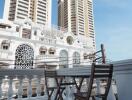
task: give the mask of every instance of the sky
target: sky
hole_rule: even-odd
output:
[[[101,43],[103,43],[105,47],[107,59],[109,59],[113,61],[127,59],[131,59],[132,57],[132,52],[131,54],[132,48],[132,8],[131,3],[132,5],[132,0],[93,0],[94,19],[96,38],[96,45],[98,50],[99,48]],[[52,24],[58,25],[57,24],[57,0],[52,0]],[[4,0],[0,0],[0,17],[2,17],[3,9],[3,4]]]

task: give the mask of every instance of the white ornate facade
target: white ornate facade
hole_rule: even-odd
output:
[[[66,67],[67,63],[68,65],[79,64],[85,64],[89,63],[89,59],[87,58],[87,54],[94,52],[94,48],[92,44],[92,40],[89,39],[89,40],[84,37],[80,35],[77,36],[72,33],[65,33],[62,31],[55,28],[51,28],[44,26],[39,25],[34,23],[30,20],[28,19],[24,19],[26,20],[20,20],[17,22],[4,22],[4,24],[1,20],[0,27],[0,66],[4,66],[4,68],[30,68],[43,67],[43,68],[48,66],[50,68],[54,67],[55,68]]]

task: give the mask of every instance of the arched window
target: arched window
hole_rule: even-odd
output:
[[[43,46],[41,46],[39,50],[40,55],[45,55],[47,51],[47,48]]]
[[[10,41],[6,40],[3,40],[1,44],[1,49],[6,50],[8,50],[10,46]]]
[[[68,52],[66,50],[62,50],[61,52],[60,50],[59,59],[59,65],[62,67],[67,68],[68,66]]]
[[[21,44],[23,45],[19,45],[16,50],[15,57],[15,68],[24,69],[28,69],[33,68],[34,51],[33,50],[29,45],[25,44]]]
[[[24,28],[22,31],[22,37],[24,38],[31,39],[31,30],[29,29]]]
[[[50,48],[49,50],[49,54],[54,55],[56,51],[55,48]]]
[[[73,64],[80,64],[80,54],[78,52],[74,52],[73,55]]]

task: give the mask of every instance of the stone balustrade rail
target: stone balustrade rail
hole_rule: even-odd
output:
[[[7,98],[8,100],[12,100],[13,98],[13,97],[17,96],[17,99],[20,99],[25,100],[22,97],[24,93],[25,90],[23,89],[26,89],[27,98],[25,98],[25,99],[30,100],[48,100],[47,97],[47,93],[46,95],[44,84],[44,69],[1,69],[0,72],[0,98]],[[117,89],[119,100],[131,100],[132,96],[131,94],[132,92],[132,88],[131,90],[132,84],[132,59],[128,59],[130,60],[124,60],[115,62],[111,62],[114,64],[114,72],[113,79],[115,79],[117,84]],[[57,71],[58,75],[90,75],[90,69],[91,69],[90,65],[86,66],[74,66],[74,68],[70,68],[58,69]],[[69,89],[69,97],[65,97],[65,100],[74,100],[72,93]],[[113,95],[111,91],[110,90],[110,95],[108,99],[109,100],[117,100],[111,95]],[[5,94],[3,92],[3,86],[7,86],[7,94],[5,97]],[[17,87],[17,93],[14,94],[14,81],[16,82],[15,87]],[[7,85],[3,84],[3,82],[7,83]],[[33,95],[34,92],[35,97],[32,97]],[[25,85],[26,84],[28,85]]]

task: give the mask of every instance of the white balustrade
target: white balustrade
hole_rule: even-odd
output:
[[[23,82],[23,77],[18,77],[19,79],[19,83],[18,94],[18,98],[22,98],[23,90],[22,84]]]
[[[13,77],[9,77],[8,86],[9,86],[8,91],[8,98],[9,100],[12,99],[13,91],[12,82],[13,84]]]
[[[27,85],[28,87],[27,94],[28,100],[47,100],[46,88],[44,88],[44,96],[41,96],[42,88],[41,84],[42,82],[42,78],[44,78],[44,69],[25,69],[21,70],[17,69],[1,69],[0,72],[0,99],[6,99],[10,100],[13,99],[14,91],[14,84],[15,82],[15,87],[17,92],[15,97],[19,100],[21,99],[24,100],[23,95],[23,84],[25,84],[23,80],[25,79],[25,77],[29,80],[27,81],[29,85]],[[116,79],[117,85],[117,90],[119,98],[119,100],[131,100],[132,96],[131,94],[132,92],[131,86],[132,84],[132,64],[132,60],[124,60],[126,61],[113,62],[114,66],[114,74],[113,78]],[[91,74],[90,69],[91,69],[90,66],[83,67],[69,68],[61,69],[57,70],[58,75],[89,75]],[[71,91],[70,87],[67,87],[66,92],[67,92],[66,96],[68,97],[64,97],[64,99],[69,100],[73,100],[73,95],[74,89],[73,92]],[[8,82],[8,90],[6,95],[4,95],[5,90],[2,89],[5,89],[1,86],[4,86],[3,83],[4,82]],[[35,85],[36,91],[36,97],[32,97],[33,93],[32,86],[33,88],[33,82],[37,85]],[[114,94],[112,92],[108,93],[110,94],[108,100],[115,100],[112,95]],[[17,82],[15,81],[14,83],[14,78],[15,80],[17,76],[18,81]],[[6,80],[7,81],[4,81],[4,80],[6,76],[8,76]],[[37,82],[31,81],[35,79],[37,80],[35,81]],[[35,78],[33,77],[36,76]],[[44,82],[43,83],[44,85]]]
[[[41,79],[38,75],[37,80],[37,89],[36,90],[37,96],[41,96],[41,86],[40,85]]]
[[[40,97],[38,98],[42,98],[42,100],[48,100],[43,97],[45,96],[41,96],[41,88],[40,83],[41,85],[41,79],[44,78],[44,71],[43,69],[37,70],[39,69],[25,70],[27,69],[22,70],[16,69],[18,70],[8,69],[1,69],[0,72],[0,100],[1,98],[4,99],[8,98],[6,99],[10,100],[14,98],[19,99],[17,100],[21,99],[23,100],[24,98],[22,97],[26,95],[24,94],[26,93],[27,97],[27,98],[31,99],[29,98],[34,98],[36,100],[35,98]],[[4,90],[3,86],[2,88],[3,81],[1,80],[5,79],[6,75],[8,79],[5,80],[8,82],[8,86],[7,87],[8,91]],[[33,88],[36,88],[36,95],[37,93],[36,97],[32,97],[33,93],[32,86],[33,83],[36,84],[36,87]],[[22,91],[26,88],[23,86],[27,85],[27,91],[25,92],[25,91]],[[34,76],[38,77],[37,78],[37,82],[33,81],[32,80],[36,78]],[[6,95],[3,95],[3,91],[6,92]],[[25,76],[27,80],[25,81],[24,82]],[[16,79],[17,76],[17,80],[13,80]],[[15,92],[15,96],[14,94]]]
[[[2,77],[0,77],[0,99],[2,96],[2,87],[1,89],[2,81]]]
[[[32,97],[32,78],[31,75],[28,79],[28,84],[29,82],[28,89],[28,96],[29,98]]]

